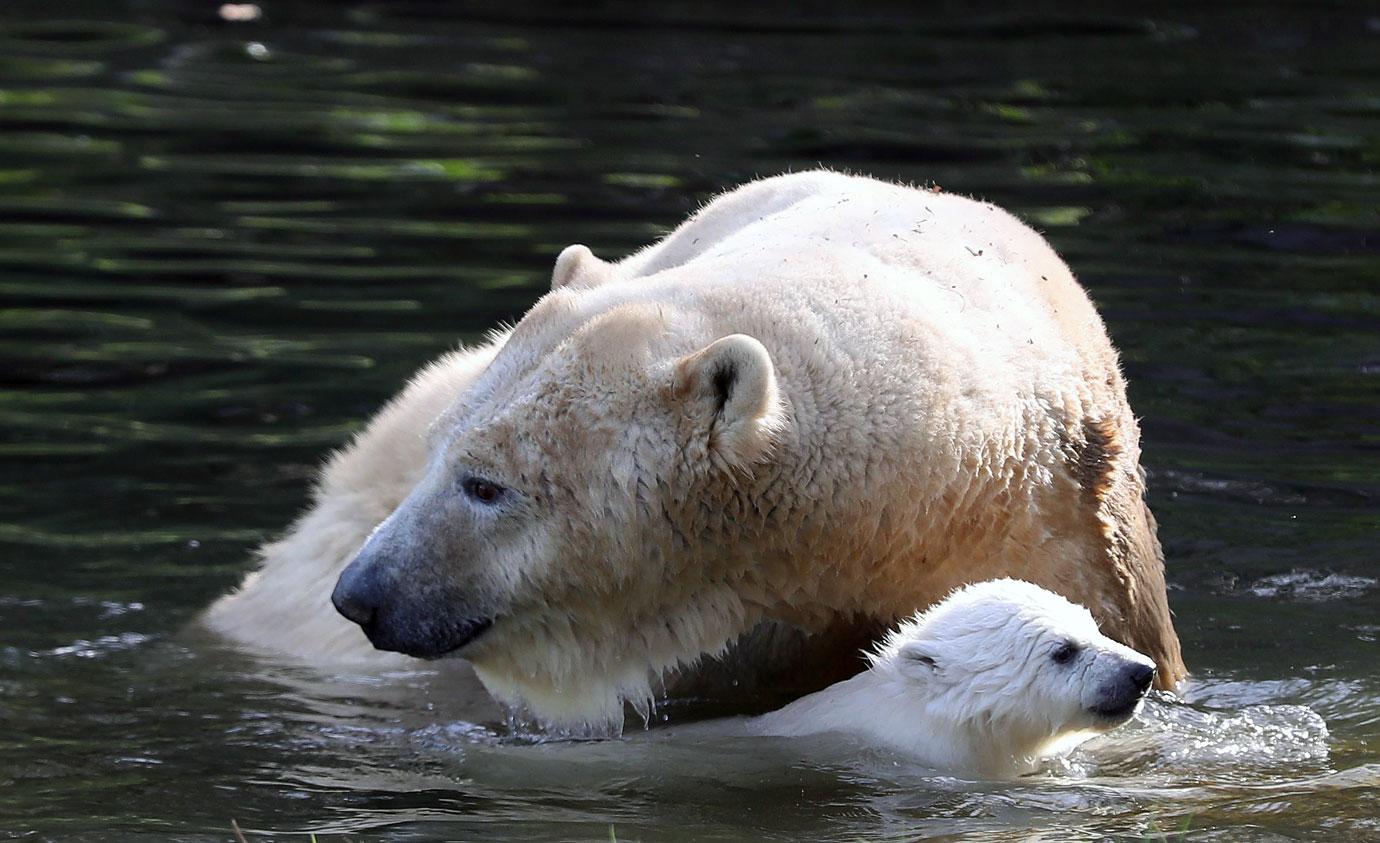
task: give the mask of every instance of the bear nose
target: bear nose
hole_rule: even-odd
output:
[[[1135,688],[1142,692],[1146,691],[1151,684],[1156,674],[1156,667],[1152,664],[1137,664],[1132,666],[1128,674],[1129,679]]]
[[[379,590],[371,577],[356,571],[346,570],[340,577],[331,596],[332,604],[341,615],[367,630],[372,623],[382,602]]]
[[[368,625],[372,622],[375,612],[375,607],[366,604],[352,595],[341,593],[338,587],[332,595],[332,602],[336,610],[347,619],[363,627]]]

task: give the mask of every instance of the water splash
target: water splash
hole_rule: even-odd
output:
[[[1177,700],[1163,693],[1148,701],[1130,726],[1089,742],[1066,757],[1049,761],[1047,773],[1071,779],[1126,778],[1131,786],[1150,784],[1182,786],[1186,781],[1258,782],[1294,778],[1302,774],[1325,772],[1329,759],[1329,729],[1323,718],[1307,706],[1295,704],[1255,704],[1237,708],[1217,708]]]
[[[119,634],[102,636],[93,640],[79,639],[72,644],[32,653],[36,657],[73,657],[87,659],[101,658],[111,653],[134,649],[152,640],[153,636],[134,632],[125,632]]]
[[[1294,569],[1287,573],[1271,575],[1256,580],[1247,588],[1254,596],[1269,598],[1277,597],[1307,601],[1326,601],[1358,597],[1380,584],[1380,580],[1364,576],[1329,574],[1303,569]]]

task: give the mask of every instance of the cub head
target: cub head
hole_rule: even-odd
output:
[[[983,746],[1014,757],[1039,757],[1068,739],[1114,728],[1133,717],[1155,677],[1153,660],[1102,635],[1088,610],[1026,581],[1002,579],[966,586],[925,612],[900,625],[871,656],[874,669],[886,673],[925,705],[925,717],[939,720]]]
[[[738,545],[750,524],[725,523],[722,504],[770,456],[784,417],[771,357],[759,341],[743,335],[716,336],[694,317],[657,304],[608,301],[603,289],[573,286],[552,291],[519,323],[492,364],[432,426],[427,472],[403,503],[380,525],[339,578],[331,599],[341,614],[360,625],[376,647],[425,658],[460,655],[472,662],[493,694],[523,704],[549,723],[621,723],[624,702],[650,699],[650,684],[662,670],[719,649],[756,620],[736,584],[751,566]]]

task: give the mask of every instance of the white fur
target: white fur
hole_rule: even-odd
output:
[[[1058,595],[1023,581],[1003,579],[963,587],[935,606],[900,624],[869,657],[871,669],[750,722],[750,731],[761,735],[796,736],[830,732],[857,735],[869,742],[905,752],[926,765],[951,772],[1003,777],[1030,771],[1039,759],[1068,749],[1081,740],[1120,724],[1093,713],[1098,686],[1125,663],[1153,665],[1149,658],[1102,635],[1089,612]],[[1051,651],[1068,642],[1080,649],[1067,665],[1052,662]]]
[[[392,662],[331,609],[328,598],[336,578],[376,527],[397,548],[443,548],[422,572],[400,569],[391,580],[432,594],[455,593],[455,612],[493,613],[493,627],[462,651],[493,693],[561,723],[621,722],[624,701],[645,701],[664,672],[693,673],[695,663],[766,620],[815,632],[855,617],[888,623],[966,581],[1010,574],[1053,585],[1091,608],[1110,633],[1156,655],[1170,683],[1183,673],[1165,599],[1160,559],[1138,472],[1138,433],[1111,346],[1091,303],[1041,236],[991,204],[832,172],[808,172],[755,182],[721,196],[660,242],[613,264],[578,246],[563,251],[547,294],[513,330],[481,348],[449,354],[426,369],[326,469],[311,508],[284,539],[263,548],[263,569],[207,613],[208,626],[251,647],[310,660]],[[480,511],[455,491],[465,474],[480,474],[517,490],[508,509]],[[1116,434],[1095,490],[1079,472],[1092,420]],[[726,396],[719,381],[727,372],[737,380]]]

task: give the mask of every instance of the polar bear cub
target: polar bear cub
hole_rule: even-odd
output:
[[[1003,578],[961,588],[933,607],[900,624],[868,657],[871,669],[749,722],[753,734],[791,736],[831,732],[846,733],[911,754],[925,765],[951,772],[999,778],[1033,771],[1037,761],[1127,722],[1138,709],[1155,676],[1153,660],[1102,635],[1088,610],[1031,583]]]

